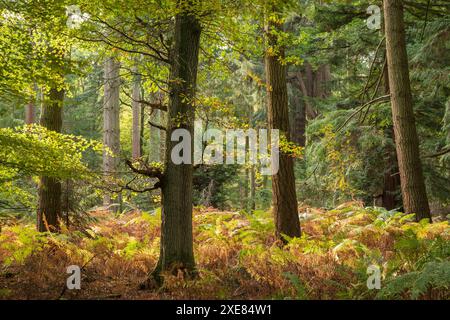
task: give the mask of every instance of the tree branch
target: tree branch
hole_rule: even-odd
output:
[[[361,112],[364,108],[369,106],[375,103],[377,103],[389,100],[390,99],[390,95],[386,95],[379,97],[370,101],[366,103],[360,107],[346,119],[342,125],[336,130],[336,133],[343,129],[350,121],[354,116]]]
[[[145,164],[144,163],[145,168],[139,168],[135,167],[131,161],[127,159],[125,162],[130,169],[135,173],[143,175],[148,177],[157,178],[161,181],[164,176],[163,172],[160,168],[150,167]]]

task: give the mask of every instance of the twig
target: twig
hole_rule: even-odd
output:
[[[97,257],[97,255],[93,255],[80,269],[80,271],[83,271],[86,266],[96,257]],[[66,291],[67,289],[67,285],[65,285],[59,296],[56,300],[60,300]]]
[[[431,154],[424,157],[426,158],[433,158],[438,157],[444,155],[448,153],[450,153],[450,148],[446,148],[448,149],[444,149],[434,154]]]
[[[159,129],[163,131],[167,131],[167,128],[161,125],[155,123],[149,120],[148,123],[151,126]]]
[[[139,103],[143,104],[152,108],[153,109],[157,109],[159,110],[166,111],[168,110],[168,106],[161,103],[152,103],[148,101],[140,99],[141,100],[132,99],[134,98],[130,95],[124,90],[121,91],[129,98],[133,101]]]
[[[387,100],[389,100],[390,96],[391,95],[385,95],[372,100],[366,103],[360,107],[346,119],[344,123],[336,130],[336,133],[343,129],[349,122],[352,118],[360,112],[366,107],[371,105],[375,103],[381,102]]]
[[[427,5],[425,19],[424,24],[421,35],[421,41],[422,41],[424,37],[425,31],[427,24],[428,20],[428,16],[431,2],[431,0],[428,0]]]
[[[376,87],[373,94],[372,99],[374,99],[377,93],[381,83],[381,81],[385,72],[385,68],[387,61],[386,57],[383,64],[382,70],[379,76]],[[361,123],[365,123],[364,122],[367,116],[370,111],[370,107],[372,106],[368,106],[368,107],[361,121]]]
[[[383,36],[383,37],[380,41],[376,49],[375,54],[370,66],[368,78],[364,88],[360,96],[363,96],[366,92],[368,88],[370,81],[371,76],[374,68],[375,62],[377,59],[379,51],[385,39],[385,36]]]

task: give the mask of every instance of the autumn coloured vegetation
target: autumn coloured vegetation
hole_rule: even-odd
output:
[[[0,258],[3,263],[1,298],[53,299],[312,299],[450,299],[448,288],[450,284],[448,255],[450,235],[450,228],[447,222],[413,222],[413,217],[397,212],[370,207],[365,209],[360,203],[346,203],[331,211],[301,207],[303,234],[301,238],[290,239],[285,247],[281,249],[275,238],[273,222],[269,212],[257,211],[250,215],[237,212],[223,212],[208,208],[194,209],[194,248],[200,278],[186,281],[182,274],[165,274],[164,286],[155,291],[139,290],[139,286],[157,262],[160,231],[160,213],[134,212],[116,216],[104,211],[90,212],[89,220],[65,230],[60,234],[50,237],[39,234],[31,223],[17,222],[3,228],[0,240]],[[67,264],[77,264],[83,267],[83,290],[65,290],[66,268]],[[371,264],[383,265],[382,290],[368,290],[366,267]]]
[[[450,300],[450,6],[447,0],[252,0],[0,0],[0,300],[177,300],[342,300]]]

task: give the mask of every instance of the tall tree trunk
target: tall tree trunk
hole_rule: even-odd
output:
[[[170,95],[166,143],[166,155],[165,160],[166,168],[162,184],[162,202],[163,206],[162,218],[160,255],[158,264],[153,274],[158,280],[161,270],[176,273],[181,270],[188,275],[195,275],[195,263],[193,249],[192,218],[193,182],[193,164],[175,164],[171,159],[171,151],[178,141],[171,141],[172,132],[177,129],[186,129],[192,138],[194,134],[194,101],[196,89],[198,60],[199,52],[201,29],[199,22],[194,14],[185,11],[177,14],[175,22],[174,45],[171,58]],[[191,159],[193,159],[193,139],[191,139]]]
[[[139,145],[141,157],[144,153],[144,146],[145,126],[145,105],[143,104],[141,104],[140,109],[140,124],[139,141]],[[144,97],[144,94],[142,89],[141,92],[141,96]]]
[[[62,190],[61,183],[58,179],[51,177],[41,177],[38,191],[39,199],[37,218],[37,227],[38,231],[43,232],[47,231],[54,232],[60,231],[59,220],[61,217],[61,198]],[[48,96],[43,103],[41,112],[40,125],[50,130],[57,132],[61,132],[62,126],[62,111],[64,95],[63,90],[59,90],[55,88],[51,88]]]
[[[420,220],[426,218],[431,220],[430,211],[419,153],[419,141],[416,129],[413,108],[409,74],[405,35],[402,0],[384,0],[385,31],[386,35],[387,62],[389,73],[389,85],[391,93],[391,99],[393,122],[395,135],[397,155],[399,167],[403,202],[404,208],[406,213],[416,213],[416,220]]]
[[[284,49],[277,44],[277,38],[274,32],[281,31],[283,25],[270,19],[266,27],[268,49],[265,56],[265,64],[267,91],[268,107],[268,120],[270,129],[276,129],[280,130],[280,136],[285,136],[288,141],[290,137],[289,130],[289,122],[288,99],[286,73],[286,68],[280,60],[284,58]],[[299,237],[301,233],[298,212],[298,207],[295,186],[295,179],[293,167],[293,159],[280,151],[279,168],[277,173],[272,176],[273,208],[276,230],[276,235],[280,240],[284,241],[283,234],[292,237]],[[270,53],[274,47],[278,48],[277,54]]]
[[[113,156],[104,151],[103,158],[103,169],[106,177],[114,177],[119,163],[120,141],[120,64],[115,58],[111,57],[105,61],[104,72],[105,85],[104,89],[103,116],[104,127],[103,138],[104,145],[110,149],[114,156]],[[104,205],[107,206],[111,205],[111,194],[105,194],[104,199]]]
[[[135,72],[133,81],[132,96],[132,158],[135,159],[142,157],[141,156],[140,119],[140,113],[141,105],[139,102],[141,99],[141,78],[139,74],[137,74],[137,68],[135,68]]]
[[[256,211],[256,169],[255,165],[252,165],[250,169],[250,210],[254,211],[255,209]]]
[[[393,126],[389,126],[385,131],[385,136],[390,139],[394,142],[394,146],[388,143],[385,152],[385,162],[384,183],[382,197],[382,206],[388,210],[392,210],[396,208],[401,208],[402,206],[401,200],[398,199],[398,195],[400,188],[400,177],[398,174],[398,162],[396,154],[395,145],[395,138]],[[383,94],[390,94],[389,79],[389,73],[387,63],[385,63],[382,71],[383,73]]]

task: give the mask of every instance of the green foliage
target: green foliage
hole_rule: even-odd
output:
[[[29,178],[33,176],[45,176],[66,179],[82,179],[87,180],[94,179],[95,176],[83,161],[83,154],[87,151],[100,152],[104,149],[100,143],[71,135],[60,134],[35,125],[12,128],[0,128],[0,193],[2,197],[2,204],[15,204],[20,203],[26,207],[33,206],[33,195],[28,190]]]
[[[450,287],[450,261],[442,261],[440,262],[429,262],[425,264],[421,270],[410,272],[399,276],[387,281],[385,287],[381,290],[377,296],[377,298],[386,299],[401,299],[401,298],[418,299],[424,297],[437,299],[448,298],[448,291]]]

